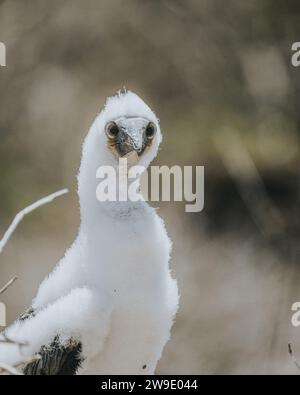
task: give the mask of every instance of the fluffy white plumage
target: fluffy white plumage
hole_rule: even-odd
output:
[[[178,307],[178,296],[177,285],[170,275],[169,266],[171,243],[167,235],[164,224],[153,208],[143,201],[135,202],[98,202],[95,192],[97,187],[96,170],[101,165],[117,166],[116,158],[108,147],[105,125],[114,119],[137,117],[153,122],[157,129],[151,145],[139,158],[139,164],[147,167],[156,155],[161,141],[161,134],[158,119],[148,106],[134,93],[126,92],[108,99],[104,108],[94,121],[84,142],[82,158],[78,180],[78,189],[81,213],[81,224],[77,238],[55,269],[42,283],[32,305],[36,312],[35,316],[24,321],[16,321],[5,333],[14,340],[29,342],[29,346],[21,349],[12,344],[0,344],[0,360],[9,364],[14,364],[26,356],[38,352],[41,346],[49,345],[58,334],[61,342],[67,343],[70,337],[81,342],[84,361],[78,374],[154,374],[157,363],[170,336],[170,330]]]

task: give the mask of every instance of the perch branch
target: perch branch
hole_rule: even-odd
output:
[[[6,291],[17,279],[16,275],[15,277],[14,277],[5,285],[0,290],[0,295]]]
[[[297,368],[299,371],[300,369],[300,365],[298,361],[296,359],[293,354],[291,343],[288,343],[288,348],[289,354],[293,362]]]
[[[58,197],[68,193],[68,189],[63,189],[58,191],[39,200],[27,207],[22,210],[17,214],[9,227],[6,231],[3,237],[0,241],[0,255],[4,248],[19,224],[25,216],[38,208],[46,204],[51,202]],[[41,358],[42,357],[38,354],[25,358],[14,366],[7,365],[6,363],[0,361],[0,375],[7,373],[13,375],[24,375],[17,368],[23,364],[28,363]],[[15,341],[9,338],[4,334],[2,334],[3,338],[0,339],[0,343],[13,344],[17,345],[20,349],[24,346],[29,344]],[[5,286],[0,289],[0,294],[4,293],[17,279],[17,277],[13,277]]]
[[[0,241],[0,254],[1,254],[8,241],[21,221],[22,221],[25,216],[35,210],[41,206],[51,202],[58,197],[68,193],[68,189],[63,189],[45,197],[39,200],[27,207],[20,211],[15,217],[13,221],[5,233],[3,237]]]
[[[0,371],[3,371],[8,373],[12,375],[23,375],[23,373],[19,372],[15,367],[8,365],[2,362],[0,362]]]
[[[13,344],[14,344],[20,347],[20,348],[26,346],[28,346],[28,343],[26,342],[19,342],[14,340],[10,338],[4,333],[2,334],[3,338],[4,339],[0,339],[0,343]]]

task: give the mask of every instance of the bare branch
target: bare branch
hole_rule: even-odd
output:
[[[24,374],[17,369],[23,369],[23,366],[34,361],[41,359],[41,355],[40,354],[36,354],[26,357],[24,357],[21,361],[16,364],[12,366],[7,364],[0,361],[0,375],[10,374],[11,375],[22,375]],[[27,346],[29,342],[19,342],[9,338],[5,333],[2,334],[3,338],[4,339],[0,339],[0,343],[13,344],[18,346],[19,347],[21,354],[22,352],[22,347]]]
[[[41,206],[51,202],[58,197],[68,193],[68,189],[63,189],[41,199],[20,211],[15,217],[13,221],[5,233],[3,237],[0,241],[0,255],[7,243],[19,224],[25,216],[35,210]],[[0,375],[6,374],[17,375],[24,375],[17,368],[22,366],[22,365],[39,359],[42,357],[38,354],[32,356],[26,357],[21,361],[14,366],[11,366],[5,363],[0,361]],[[0,343],[13,344],[18,346],[21,352],[22,347],[29,345],[27,342],[19,342],[9,338],[4,332],[1,339],[0,338]],[[6,291],[17,279],[17,277],[13,277],[5,286],[0,289],[0,295]]]
[[[0,295],[6,291],[17,279],[17,277],[16,276],[12,278],[4,287],[0,289]]]
[[[5,233],[3,237],[0,241],[0,254],[1,254],[8,241],[21,221],[22,221],[25,216],[35,210],[41,206],[51,202],[58,197],[68,193],[68,189],[63,189],[41,199],[20,211],[15,217],[13,221]]]
[[[288,343],[288,348],[289,354],[293,362],[297,368],[299,371],[300,369],[300,365],[298,361],[296,359],[293,354],[291,343]]]
[[[8,373],[12,375],[23,375],[23,373],[22,373],[16,369],[16,368],[2,362],[0,362],[0,374],[2,374],[1,371],[7,372]]]
[[[0,363],[0,375],[5,375],[3,374],[7,373],[11,375],[23,375],[23,373],[17,369],[22,369],[24,365],[41,359],[41,355],[40,354],[36,354],[31,356],[30,356],[23,359],[15,365],[13,366],[11,366],[5,363],[1,362]]]
[[[3,339],[0,339],[0,343],[13,344],[19,346],[20,348],[26,346],[28,346],[28,342],[19,342],[14,340],[10,338],[4,333],[2,333]]]

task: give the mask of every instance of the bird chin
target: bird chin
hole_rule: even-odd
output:
[[[122,156],[122,159],[125,158],[127,159],[127,168],[129,171],[129,169],[137,164],[139,160],[139,157],[136,151],[134,150],[133,150],[126,154],[127,155]]]

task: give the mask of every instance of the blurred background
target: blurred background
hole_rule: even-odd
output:
[[[0,69],[0,231],[4,231],[19,210],[41,197],[64,187],[70,188],[70,193],[26,217],[0,258],[0,287],[16,274],[19,279],[0,299],[7,304],[9,323],[30,304],[39,283],[61,257],[76,235],[79,219],[76,184],[82,141],[91,123],[107,97],[123,86],[138,93],[159,115],[164,136],[162,148],[155,164],[205,166],[205,209],[199,213],[186,213],[182,203],[163,203],[159,210],[174,243],[172,266],[173,275],[178,279],[181,296],[180,310],[169,342],[157,369],[160,374],[235,374],[299,373],[288,354],[288,342],[292,342],[295,357],[300,356],[300,329],[291,326],[291,304],[300,300],[299,223],[300,103],[300,69],[291,65],[292,43],[300,40],[300,3],[296,0],[254,0],[250,2],[234,0],[168,0],[154,1],[124,0],[26,1],[0,0],[0,40],[7,45],[7,67]]]

